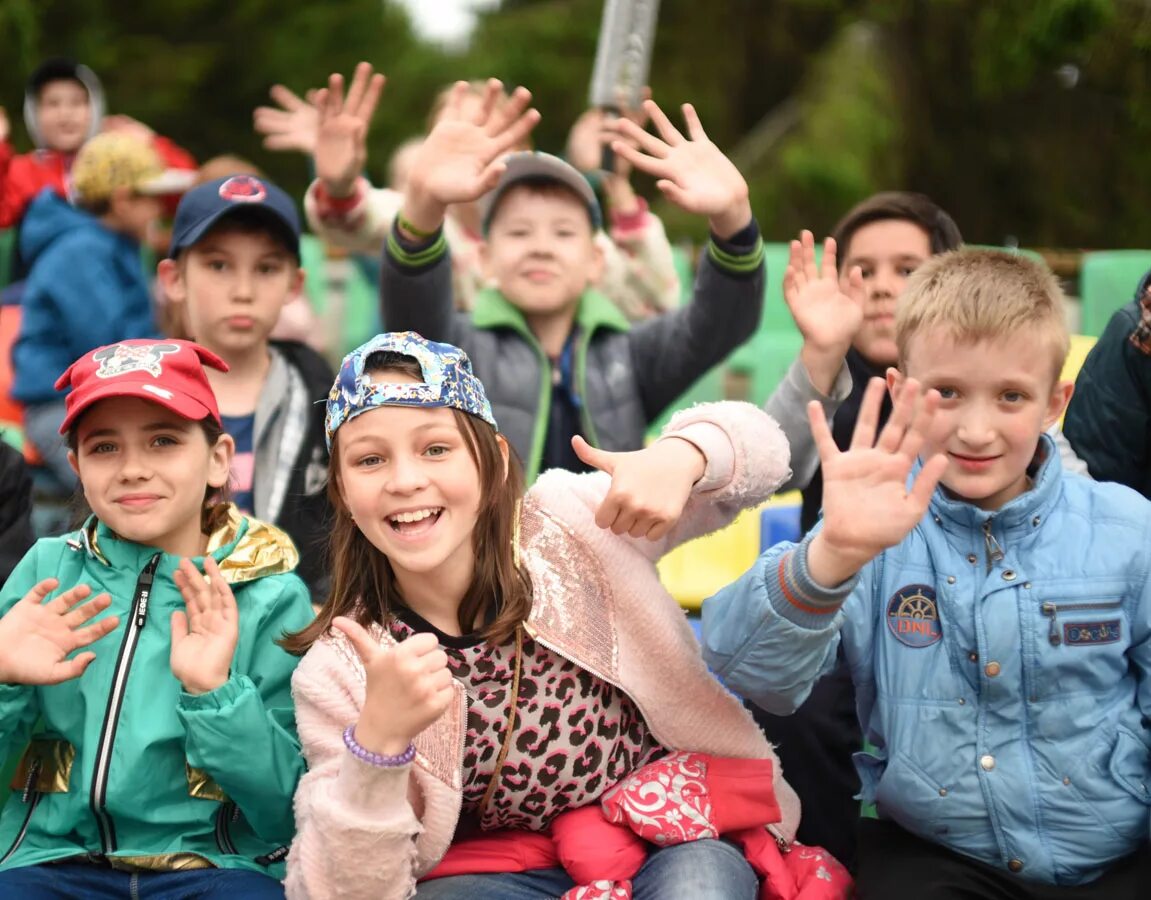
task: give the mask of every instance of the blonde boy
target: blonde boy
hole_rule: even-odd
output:
[[[860,898],[992,896],[1016,898],[1133,897],[1151,872],[1151,725],[1151,505],[1131,490],[1065,473],[1046,429],[1062,414],[1072,387],[1057,378],[1067,347],[1062,295],[1050,271],[1026,259],[990,250],[952,252],[926,262],[910,279],[895,319],[900,364],[886,373],[895,409],[877,439],[875,423],[884,385],[878,378],[869,386],[851,447],[839,452],[816,403],[810,416],[825,475],[823,522],[801,545],[781,544],[766,552],[748,574],[703,605],[705,654],[729,686],[766,706],[780,693],[799,704],[842,644],[857,692],[860,722],[875,751],[856,756],[866,802],[876,802],[879,818],[860,822],[857,881]]]

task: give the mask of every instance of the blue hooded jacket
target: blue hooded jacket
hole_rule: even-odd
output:
[[[19,335],[13,350],[14,378],[12,395],[25,405],[60,399],[53,385],[60,374],[76,359],[94,348],[120,340],[159,336],[154,321],[148,280],[141,261],[140,246],[132,237],[109,230],[88,212],[76,208],[47,189],[31,203],[21,228],[20,251],[31,267],[22,298],[22,315]]]

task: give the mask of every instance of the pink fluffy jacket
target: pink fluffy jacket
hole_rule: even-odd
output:
[[[611,483],[606,473],[546,472],[524,497],[520,555],[531,576],[534,606],[525,627],[534,639],[624,691],[634,701],[655,738],[670,751],[692,751],[726,757],[773,759],[776,794],[783,815],[778,830],[792,840],[801,814],[798,798],[782,778],[773,750],[742,705],[708,672],[685,614],[661,584],[654,562],[676,545],[728,525],[741,510],[761,504],[790,474],[788,444],[776,423],[754,405],[730,402],[697,406],[676,414],[661,439],[684,438],[700,449],[708,462],[674,530],[658,542],[615,535],[596,526],[594,516]],[[450,845],[461,812],[461,757],[466,739],[467,701],[462,684],[455,684],[456,701],[441,718],[416,738],[417,757],[411,767],[377,768],[360,761],[345,748],[341,732],[357,719],[364,699],[365,675],[357,654],[342,635],[330,634],[311,647],[292,678],[299,734],[309,767],[295,795],[297,834],[288,856],[287,896],[294,899],[399,900],[412,896],[417,880],[435,866]],[[378,625],[372,631],[385,646],[392,640]]]

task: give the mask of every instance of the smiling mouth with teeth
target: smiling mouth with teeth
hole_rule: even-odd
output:
[[[425,527],[435,524],[442,512],[442,508],[427,508],[419,510],[400,513],[388,517],[389,523],[394,531],[403,532],[420,530]]]

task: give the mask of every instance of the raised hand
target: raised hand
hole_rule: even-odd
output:
[[[784,298],[804,340],[800,358],[814,386],[824,395],[830,392],[848,350],[863,321],[863,306],[865,297],[860,267],[853,267],[842,284],[837,269],[836,243],[833,238],[826,238],[821,268],[815,263],[814,237],[810,231],[803,230],[799,240],[791,240],[789,262],[783,281]]]
[[[626,117],[604,124],[628,140],[612,141],[612,150],[640,170],[656,177],[656,186],[674,203],[689,212],[708,217],[711,230],[722,239],[729,238],[747,226],[752,217],[747,183],[736,167],[707,136],[692,104],[683,104],[682,109],[688,133],[687,138],[677,129],[654,101],[648,100],[642,105],[656,127],[658,137],[648,133]]]
[[[0,683],[36,685],[55,684],[80,676],[95,657],[94,652],[85,652],[67,660],[68,655],[79,648],[88,646],[114,630],[120,621],[117,616],[109,616],[88,626],[84,624],[109,607],[112,598],[104,592],[85,602],[91,593],[89,585],[78,585],[63,592],[45,604],[44,599],[60,585],[57,579],[49,578],[37,584],[0,619]]]
[[[809,418],[821,462],[823,481],[823,525],[808,548],[808,570],[814,581],[828,587],[842,583],[882,551],[899,543],[923,518],[932,495],[949,462],[942,453],[926,460],[909,491],[907,481],[912,467],[925,442],[940,398],[936,391],[923,392],[917,381],[908,378],[898,387],[889,420],[876,440],[877,424],[886,384],[877,377],[868,384],[848,451],[839,451],[818,401],[808,405]]]
[[[173,611],[171,618],[171,639],[170,665],[173,673],[187,692],[194,694],[206,693],[223,685],[228,679],[239,634],[238,611],[234,596],[213,558],[207,555],[204,559],[205,574],[201,574],[189,559],[183,559],[172,576],[185,603],[186,611]]]
[[[594,107],[587,110],[577,119],[569,133],[567,152],[568,161],[577,168],[587,172],[601,169],[603,160],[603,148],[615,140],[622,140],[617,129],[607,126],[613,120],[603,108]],[[649,116],[642,103],[651,97],[651,87],[643,87],[641,94],[641,104],[633,109],[622,103],[618,104],[621,116],[635,123],[641,130],[647,126]],[[611,175],[625,179],[630,175],[631,165],[627,160],[617,154],[613,154],[614,166]],[[628,139],[635,147],[635,140]]]
[[[254,129],[264,136],[263,145],[266,149],[279,151],[292,150],[311,155],[315,154],[321,114],[315,104],[317,89],[308,90],[305,98],[300,97],[284,85],[276,84],[270,90],[270,96],[279,108],[264,106],[257,107],[253,114]]]
[[[612,476],[611,485],[596,514],[596,525],[617,534],[656,541],[665,536],[675,525],[682,513],[693,486],[705,473],[706,461],[702,453],[691,443],[682,439],[661,440],[642,450],[627,452],[611,452],[594,448],[578,435],[572,438],[572,447],[582,461]]]
[[[430,231],[439,226],[447,205],[474,201],[493,188],[506,167],[500,158],[513,148],[523,143],[540,118],[538,111],[529,108],[531,93],[519,86],[503,104],[498,103],[504,92],[501,82],[491,78],[485,85],[480,104],[466,102],[471,89],[467,82],[457,82],[451,90],[445,110],[421,146],[411,166],[404,209],[406,219],[422,230]]]
[[[331,624],[345,634],[362,661],[366,676],[365,702],[355,729],[356,741],[367,750],[387,755],[401,754],[412,740],[440,717],[447,709],[453,698],[452,679],[447,656],[432,633],[416,633],[393,647],[384,648],[358,623],[346,617],[336,617]]]
[[[345,98],[343,76],[337,73],[331,75],[327,86],[317,91],[314,99],[318,114],[318,123],[313,154],[317,176],[332,197],[350,196],[367,160],[366,139],[371,120],[385,84],[385,76],[374,72],[370,63],[362,62],[357,65]]]

